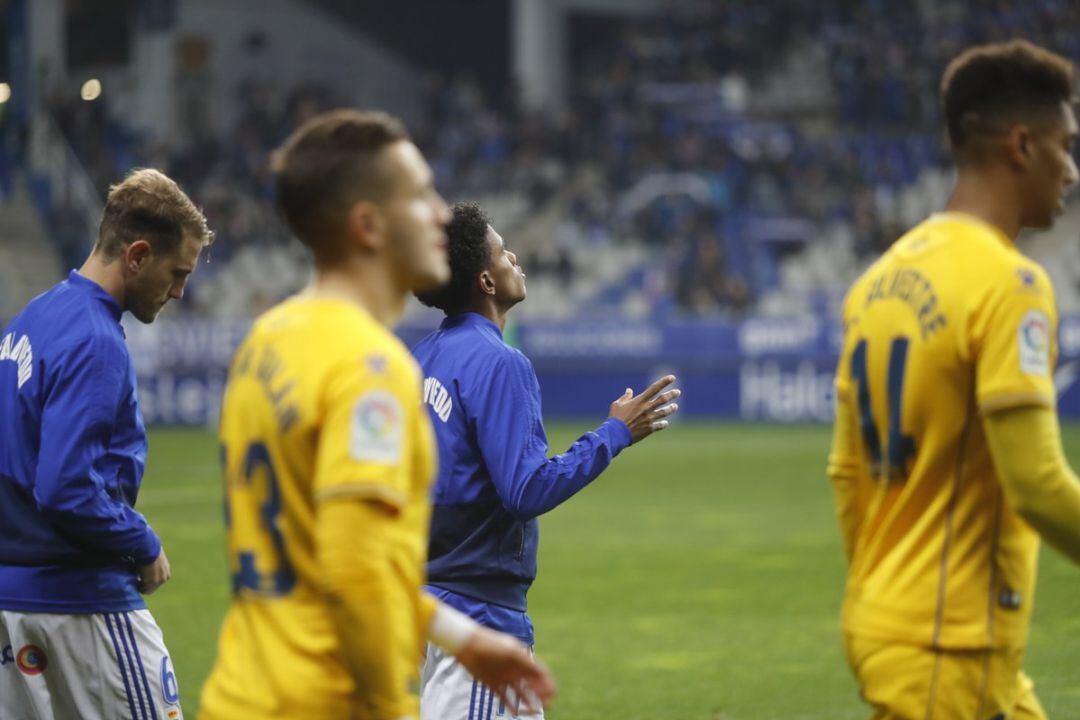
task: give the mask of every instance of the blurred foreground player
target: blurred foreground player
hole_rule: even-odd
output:
[[[181,719],[178,688],[161,632],[142,599],[170,578],[170,566],[158,536],[134,507],[145,467],[147,440],[138,402],[135,375],[120,322],[124,311],[149,324],[170,299],[179,299],[205,245],[213,239],[203,216],[174,182],[157,171],[144,168],[110,189],[93,252],[79,271],[32,301],[12,322],[0,340],[0,666],[0,715],[4,718]]]
[[[843,620],[848,657],[874,718],[1043,719],[1031,681],[1021,671],[1033,601],[1039,537],[1080,563],[1080,486],[1062,454],[1053,381],[1057,319],[1053,291],[1044,269],[1020,253],[1014,243],[1022,227],[1049,228],[1078,172],[1072,154],[1078,127],[1073,113],[1074,69],[1067,60],[1022,41],[973,48],[952,61],[940,89],[959,181],[944,213],[932,216],[903,237],[852,286],[844,305],[845,338],[837,375],[837,414],[828,473],[834,486],[849,568]]]
[[[502,340],[508,312],[526,297],[525,273],[477,205],[456,204],[447,231],[452,279],[444,288],[419,296],[422,302],[441,309],[448,315],[438,330],[417,344],[413,351],[424,372],[424,400],[436,431],[441,463],[435,489],[428,567],[429,590],[444,602],[483,624],[533,644],[533,626],[526,612],[526,594],[537,573],[538,516],[554,509],[598,477],[621,450],[668,426],[667,417],[677,411],[678,390],[665,390],[676,378],[667,375],[636,397],[629,390],[611,405],[610,416],[597,429],[582,436],[567,452],[550,459],[541,413],[540,390],[530,360]],[[505,707],[452,656],[429,644],[422,673],[421,712],[425,720],[520,717],[517,707]]]
[[[422,592],[430,511],[429,489],[436,469],[435,446],[420,400],[420,374],[415,362],[389,329],[402,313],[408,292],[432,288],[448,278],[444,230],[449,213],[434,187],[431,170],[398,121],[381,114],[342,110],[317,116],[294,133],[274,159],[278,208],[294,232],[313,252],[317,275],[310,289],[261,315],[234,357],[224,398],[221,423],[233,602],[221,631],[218,659],[202,695],[203,718],[294,718],[298,720],[397,720],[416,717],[419,703],[413,692],[425,639],[430,638],[499,688],[545,699],[552,693],[551,679],[518,641],[485,629]]]

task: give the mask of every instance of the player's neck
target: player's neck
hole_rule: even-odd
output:
[[[485,296],[481,299],[475,302],[465,311],[478,314],[496,324],[501,332],[505,329],[509,308],[500,308],[492,296]]]
[[[389,272],[370,263],[355,261],[340,264],[330,268],[319,268],[309,292],[313,297],[341,299],[359,305],[384,327],[393,327],[404,313],[407,291],[399,287]]]
[[[124,285],[121,266],[119,262],[106,263],[98,253],[92,253],[77,271],[81,276],[101,286],[108,294],[114,298],[119,306],[123,309],[125,300]]]
[[[953,193],[946,206],[946,211],[964,213],[975,217],[999,229],[1011,239],[1015,240],[1021,228],[1021,212],[1019,200],[1016,193],[999,177],[992,173],[961,169]]]

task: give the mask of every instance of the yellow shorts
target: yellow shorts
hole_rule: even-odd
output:
[[[1034,693],[1032,681],[1020,669],[1024,649],[955,651],[934,649],[845,635],[846,652],[864,700],[875,709],[870,720],[1046,720],[1046,715]]]

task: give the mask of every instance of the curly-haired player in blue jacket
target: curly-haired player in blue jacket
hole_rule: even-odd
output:
[[[664,376],[637,397],[629,390],[611,404],[609,417],[597,428],[579,438],[565,453],[550,458],[541,414],[540,387],[528,357],[504,342],[502,334],[509,311],[526,297],[525,276],[516,258],[476,204],[464,203],[455,206],[447,231],[451,282],[434,293],[420,295],[420,300],[447,313],[441,327],[412,348],[424,372],[424,398],[436,432],[440,459],[429,548],[428,588],[437,598],[486,625],[534,644],[533,627],[526,610],[526,594],[537,573],[538,516],[553,509],[597,478],[621,450],[668,426],[667,418],[677,411],[678,389],[668,389],[675,376]],[[421,714],[423,719],[517,717],[513,708],[505,708],[459,664],[436,647],[429,645],[422,673]]]

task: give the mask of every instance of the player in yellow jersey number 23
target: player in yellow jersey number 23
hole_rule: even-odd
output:
[[[555,692],[551,676],[517,640],[482,627],[422,592],[431,507],[428,495],[437,463],[432,432],[421,402],[421,377],[408,351],[389,330],[403,312],[407,293],[432,289],[449,278],[444,229],[449,211],[434,187],[431,170],[398,121],[380,114],[343,110],[320,115],[300,128],[275,155],[276,202],[289,227],[311,249],[317,269],[312,287],[259,317],[233,360],[223,402],[220,431],[225,469],[227,530],[234,597],[221,630],[217,660],[202,696],[203,719],[392,720],[418,717],[417,684],[422,651],[427,641],[444,648],[511,707],[538,708]]]

